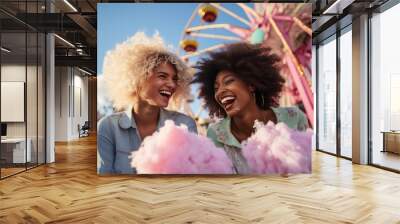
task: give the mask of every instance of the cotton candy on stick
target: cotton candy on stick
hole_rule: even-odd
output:
[[[216,147],[212,141],[205,137],[189,132],[186,126],[183,125],[179,127],[175,125],[173,121],[167,120],[162,128],[151,136],[145,138],[139,150],[132,154],[132,166],[136,168],[138,174],[228,174],[232,173],[232,164],[223,149]]]
[[[312,133],[309,129],[307,132],[302,132],[288,128],[286,124],[282,123],[274,124],[273,122],[269,122],[265,125],[259,121],[255,123],[256,130],[254,134],[242,144],[242,152],[247,161],[252,173],[263,174],[277,174],[300,173],[311,173],[311,141]]]

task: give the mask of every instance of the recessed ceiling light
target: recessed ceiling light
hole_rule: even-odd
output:
[[[84,73],[91,76],[93,74],[89,72],[78,67],[78,71],[79,70]]]
[[[64,1],[73,11],[78,12],[78,10],[69,2],[67,1],[69,0],[64,0]]]
[[[327,8],[322,14],[326,15],[327,14],[342,14],[344,9],[346,8],[354,2],[356,0],[337,0]]]
[[[53,35],[68,45],[74,48],[75,48],[75,45],[74,45],[70,42],[60,36],[56,34]]]
[[[1,47],[1,51],[3,51],[7,53],[10,53],[12,51],[4,47]]]

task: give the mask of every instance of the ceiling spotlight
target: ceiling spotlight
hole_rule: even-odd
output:
[[[78,67],[78,71],[79,70],[84,73],[90,76],[93,74],[89,72]]]
[[[322,13],[323,15],[334,14],[342,14],[344,9],[346,8],[354,2],[356,0],[336,0]]]
[[[74,12],[78,12],[78,10],[69,2],[67,1],[69,0],[64,0],[64,1]]]
[[[4,47],[1,47],[1,51],[3,51],[7,53],[10,53],[12,51]]]
[[[75,48],[75,45],[74,45],[70,42],[60,36],[56,34],[53,35],[65,43],[73,48]]]

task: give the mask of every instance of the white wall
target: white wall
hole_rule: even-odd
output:
[[[6,65],[1,65],[1,81],[11,81],[26,82],[25,78],[26,72],[26,68],[28,73],[29,74],[36,73],[36,67],[32,66],[27,66],[27,68],[23,65]],[[7,137],[25,137],[25,122],[7,122]],[[28,88],[27,97],[28,97],[27,102],[29,103],[35,101],[31,98],[36,98],[36,89]],[[36,114],[28,113],[27,118],[28,122],[35,121],[36,122]],[[31,124],[27,126],[29,130],[30,126],[36,130],[36,124],[35,127]],[[36,80],[33,84],[31,79],[29,85],[36,85]],[[1,110],[7,110],[7,108],[1,108]],[[28,138],[31,132],[28,130]],[[36,104],[30,106],[34,106],[36,109]]]
[[[21,64],[3,64],[1,67],[1,81],[22,82],[26,83],[26,106],[24,105],[21,112],[26,114],[26,121],[20,122],[6,122],[7,126],[7,137],[12,138],[25,138],[25,134],[29,140],[32,154],[32,161],[35,162],[38,157],[40,163],[44,163],[44,146],[45,148],[44,136],[45,132],[44,127],[45,123],[44,118],[44,94],[45,90],[43,89],[44,85],[43,75],[41,66],[36,66]],[[1,108],[2,112],[12,113],[14,112],[6,110],[13,110],[8,107]],[[2,96],[3,98],[8,96]]]
[[[78,128],[78,124],[83,125],[88,119],[88,78],[84,76],[79,70],[71,67],[56,67],[55,114],[56,132],[55,137],[55,141],[67,141],[79,138]],[[80,109],[82,110],[80,114]]]
[[[25,68],[26,70],[25,65],[2,65],[1,68],[1,81],[18,81],[25,82],[25,75],[26,73]],[[12,122],[8,123],[7,121],[7,136],[10,137],[25,137],[25,123],[23,122]],[[32,69],[32,67],[28,67],[28,71]],[[1,110],[7,110],[7,108],[1,108]]]
[[[68,99],[69,101],[68,91],[70,80],[69,82],[70,77],[68,75],[68,67],[56,67],[55,70],[55,141],[68,141],[68,116],[69,118],[68,110],[69,106]]]

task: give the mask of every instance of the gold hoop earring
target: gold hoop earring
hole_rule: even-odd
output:
[[[261,94],[262,102],[262,107],[266,106],[265,105],[264,98],[263,94]]]

